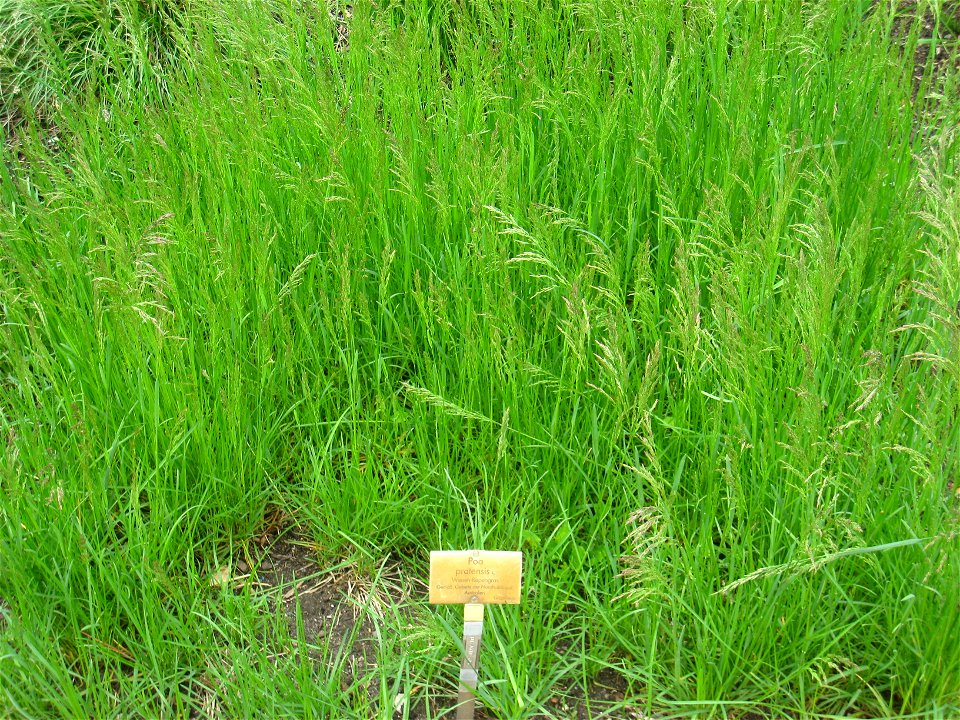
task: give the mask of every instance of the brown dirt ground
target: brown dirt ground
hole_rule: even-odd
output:
[[[942,5],[940,29],[938,34],[935,15],[925,2],[921,3],[917,0],[904,0],[899,4],[898,16],[893,29],[894,37],[903,37],[908,34],[914,19],[920,11],[920,5],[924,7],[920,35],[921,43],[917,46],[914,56],[914,66],[913,75],[916,89],[924,77],[933,44],[929,42],[937,33],[938,41],[933,52],[933,88],[935,92],[942,84],[943,80],[948,73],[960,69],[960,53],[957,46],[960,41],[960,0],[948,0]]]

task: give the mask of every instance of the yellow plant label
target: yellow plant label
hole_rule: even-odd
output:
[[[469,550],[465,551],[432,551],[430,558],[429,602],[435,604],[519,604],[521,595],[522,552]]]

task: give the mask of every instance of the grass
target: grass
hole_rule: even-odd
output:
[[[910,65],[918,29],[895,41],[891,8],[866,2],[361,2],[352,7],[348,48],[326,4],[309,0],[188,2],[166,35],[175,59],[142,74],[124,44],[88,80],[57,64],[60,146],[51,150],[38,124],[23,125],[0,166],[0,424],[0,714],[22,717],[248,716],[392,717],[397,692],[449,698],[455,679],[458,610],[430,607],[415,593],[403,607],[358,603],[380,636],[375,665],[355,673],[343,648],[291,635],[263,593],[210,586],[219,568],[249,547],[269,508],[279,507],[308,533],[322,564],[354,563],[375,587],[385,559],[424,579],[428,550],[476,547],[525,551],[524,604],[489,612],[479,694],[492,715],[509,719],[558,715],[550,698],[606,669],[621,677],[629,705],[657,717],[954,717],[960,712],[958,477],[960,438],[960,193],[955,132],[916,132],[918,118],[956,117],[949,89],[935,107],[913,100]],[[113,37],[137,45],[137,28]]]
[[[0,0],[0,36],[4,42],[0,55],[0,116],[9,121],[20,115],[55,115],[53,111],[79,87],[96,88],[102,92],[121,91],[129,99],[146,97],[149,87],[156,93],[164,88],[164,69],[171,57],[176,32],[186,4],[177,0]]]

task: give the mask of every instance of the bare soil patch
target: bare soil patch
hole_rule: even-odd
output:
[[[921,3],[917,0],[903,0],[899,5],[898,15],[893,31],[895,37],[905,37],[909,32],[914,19],[919,16],[921,24],[920,39],[914,54],[913,75],[915,87],[918,88],[923,79],[928,63],[932,62],[933,83],[935,88],[942,85],[947,74],[960,68],[960,49],[957,44],[960,40],[960,1],[952,0],[944,3],[941,9],[939,20],[927,3]]]

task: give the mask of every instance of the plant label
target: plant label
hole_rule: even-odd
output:
[[[432,551],[430,557],[429,602],[433,604],[519,604],[521,596],[522,552],[469,550],[465,551]]]

